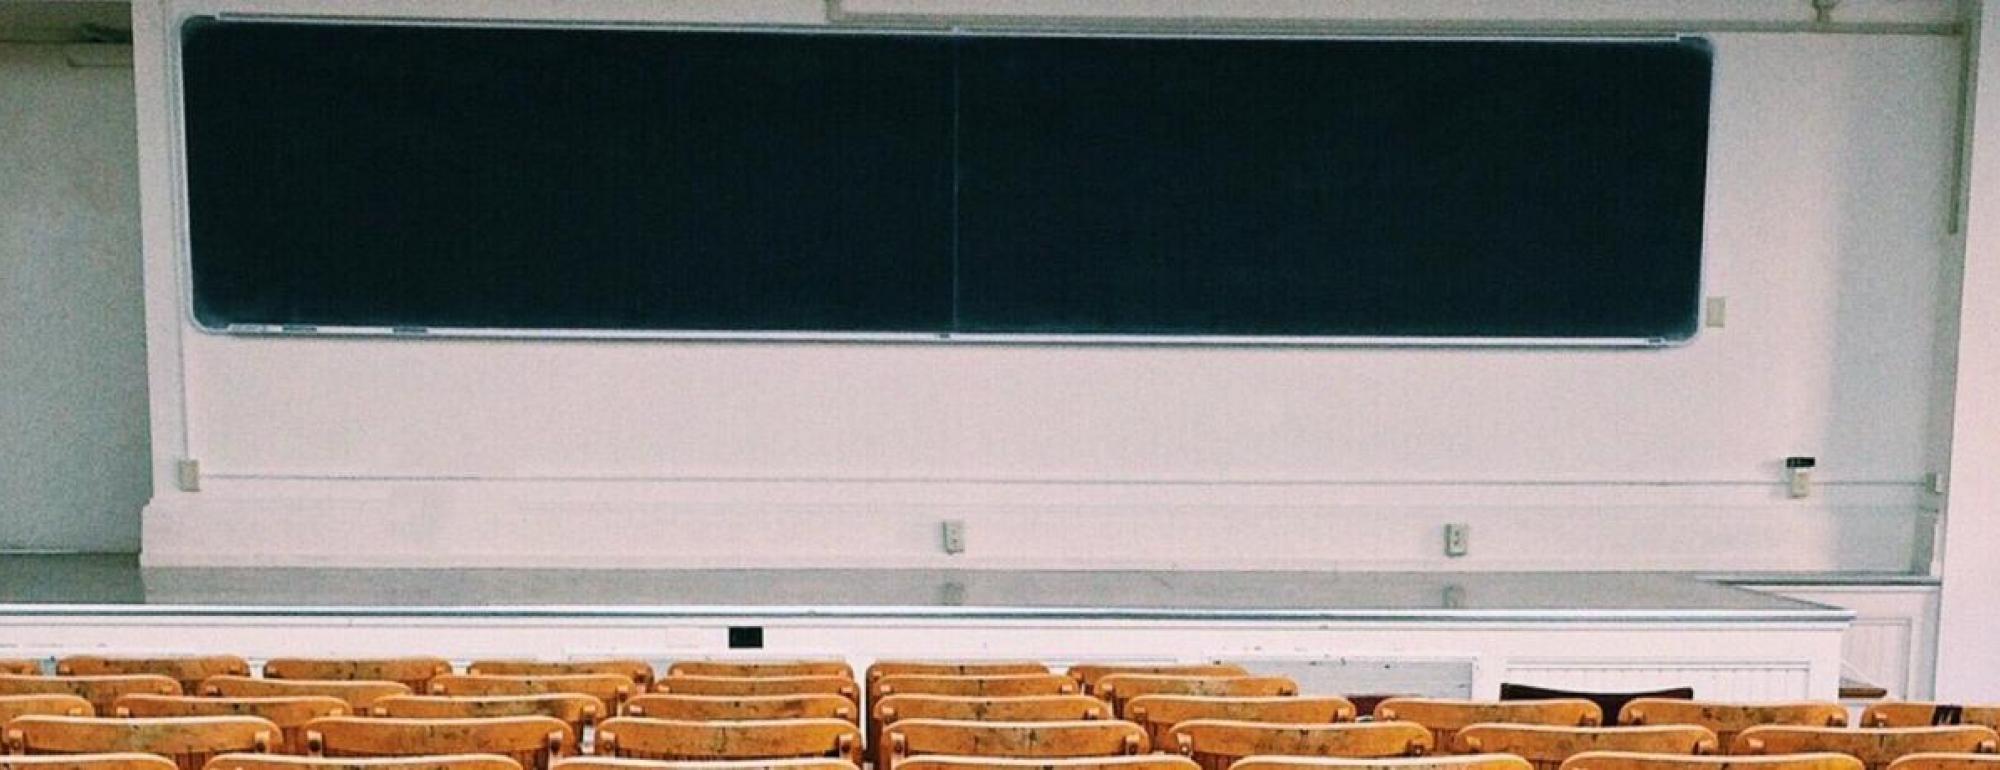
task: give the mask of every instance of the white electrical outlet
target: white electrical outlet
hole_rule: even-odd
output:
[[[964,553],[966,546],[966,523],[962,520],[944,520],[942,524],[942,545],[945,553],[954,555]]]
[[[195,459],[182,459],[177,461],[175,465],[176,485],[179,489],[185,492],[199,492],[201,475],[199,461]]]
[[[1469,525],[1465,523],[1450,523],[1445,526],[1445,555],[1453,558],[1466,556],[1469,552]]]
[[[1706,297],[1704,317],[1704,325],[1709,328],[1725,328],[1727,321],[1727,298],[1722,296]]]

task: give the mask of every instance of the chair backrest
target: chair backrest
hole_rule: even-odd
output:
[[[315,720],[306,726],[309,751],[312,755],[334,757],[399,757],[480,753],[500,754],[522,765],[525,770],[546,770],[554,758],[575,753],[578,737],[565,722],[551,717],[533,716],[456,719],[367,718],[347,716]]]
[[[1731,747],[1731,753],[1747,755],[1817,752],[1837,752],[1856,757],[1870,770],[1885,770],[1890,763],[1904,756],[1921,753],[1994,753],[2000,738],[1993,729],[1982,726],[1963,725],[1955,726],[1898,728],[1839,728],[1792,726],[1761,726],[1748,728],[1739,733]]]
[[[432,696],[398,695],[375,700],[369,713],[375,716],[398,718],[433,719],[485,718],[520,716],[547,716],[563,721],[580,737],[587,728],[607,717],[607,706],[596,697],[578,693],[550,693],[534,695],[482,696]]]
[[[248,662],[243,658],[232,655],[188,656],[180,657],[110,657],[85,655],[63,657],[56,662],[57,675],[78,676],[152,674],[164,676],[175,680],[185,692],[196,692],[199,685],[209,677],[223,675],[249,675],[251,671]]]
[[[173,761],[165,757],[152,754],[125,752],[64,755],[44,755],[32,756],[0,754],[0,770],[179,770]]]
[[[1175,755],[1154,753],[1155,754],[1068,758],[1024,758],[922,755],[903,760],[899,767],[903,770],[1199,770],[1199,766],[1187,758]]]
[[[1963,705],[1932,702],[1906,702],[1891,701],[1872,703],[1865,708],[1858,724],[1864,727],[1911,727],[1967,724],[1980,725],[2000,729],[2000,705]]]
[[[1106,719],[1109,715],[1108,705],[1094,697],[1081,695],[1008,696],[1002,697],[971,697],[918,694],[889,695],[872,702],[869,724],[869,744],[877,754],[878,764],[887,762],[882,737],[886,727],[904,719],[924,719],[962,721],[1026,722],[1062,722]]]
[[[876,660],[866,668],[865,681],[871,683],[884,676],[902,674],[959,676],[983,676],[1013,674],[1033,674],[1050,673],[1049,666],[1038,661],[1012,661],[996,660],[986,661],[964,660],[890,660]]]
[[[714,696],[657,693],[637,696],[626,703],[626,716],[688,721],[726,721],[815,718],[820,719],[842,719],[854,724],[859,722],[859,710],[854,702],[843,696],[823,693],[814,694],[748,696]]]
[[[711,722],[622,717],[602,722],[596,735],[596,754],[607,756],[662,760],[726,760],[804,758],[834,758],[860,764],[862,752],[860,731],[852,722],[836,719],[806,719],[715,721]]]
[[[655,760],[598,756],[580,756],[558,760],[554,770],[861,770],[857,765],[844,759],[818,758],[765,759],[757,760]]]
[[[348,703],[353,715],[365,715],[372,704],[380,698],[411,693],[409,687],[399,682],[362,680],[282,680],[262,679],[240,676],[218,676],[206,680],[197,692],[206,697],[231,697],[235,698],[319,696],[338,698]]]
[[[0,675],[0,695],[57,694],[75,695],[89,702],[96,714],[110,714],[118,697],[129,694],[140,693],[178,695],[184,692],[175,680],[165,676],[149,674],[131,675],[71,676]]]
[[[39,754],[77,754],[134,752],[160,755],[173,760],[180,770],[198,770],[214,755],[232,752],[270,752],[280,735],[279,727],[267,720],[254,717],[228,716],[149,718],[123,718],[28,716],[12,720],[6,727],[6,742],[14,753]]]
[[[15,717],[30,715],[76,716],[95,716],[95,710],[90,702],[79,696],[65,693],[0,695],[0,727]]]
[[[1595,751],[1574,755],[1561,766],[1561,770],[1863,770],[1860,761],[1848,755],[1833,753],[1816,753],[1762,756],[1703,755],[1696,756],[1604,751]]]
[[[1232,763],[1251,756],[1274,755],[1371,759],[1428,755],[1434,748],[1430,732],[1416,723],[1388,722],[1324,724],[1279,724],[1217,719],[1193,719],[1176,724],[1169,731],[1173,744],[1161,748],[1192,758],[1206,770],[1226,770]]]
[[[1361,759],[1325,757],[1256,756],[1237,761],[1229,770],[1530,770],[1531,765],[1519,757],[1509,754],[1477,754],[1473,755],[1447,755]]]
[[[894,770],[905,758],[926,755],[1032,758],[1068,758],[1145,754],[1151,746],[1143,729],[1129,722],[1102,720],[1058,722],[1007,722],[927,719],[903,719],[885,728],[877,770]]]
[[[1070,694],[1078,692],[1079,684],[1065,675],[1044,673],[1032,674],[937,675],[931,674],[892,674],[879,677],[871,682],[869,688],[869,700],[896,694],[921,694],[989,697]]]
[[[265,662],[262,675],[267,679],[392,681],[406,685],[413,692],[426,692],[430,680],[436,676],[453,672],[451,662],[441,657],[414,656],[390,658],[274,658]]]
[[[859,702],[860,696],[856,685],[850,678],[828,675],[777,676],[741,677],[735,676],[675,675],[660,679],[655,685],[655,692],[696,695],[757,695],[834,694]]]
[[[240,698],[212,698],[135,694],[121,697],[115,702],[113,714],[118,717],[142,717],[249,716],[269,720],[281,730],[281,739],[275,748],[288,753],[300,754],[305,752],[304,726],[314,719],[351,713],[349,704],[342,700],[326,696],[256,697]]]
[[[1317,724],[1355,721],[1356,714],[1353,704],[1338,696],[1275,696],[1229,697],[1180,695],[1142,695],[1130,699],[1125,705],[1125,718],[1146,728],[1155,746],[1164,749],[1174,745],[1169,731],[1175,724],[1196,719],[1212,719],[1283,724]]]
[[[1699,724],[1716,732],[1721,747],[1731,746],[1736,735],[1749,727],[1760,725],[1786,725],[1836,727],[1846,727],[1848,715],[1846,708],[1839,703],[1827,702],[1731,703],[1670,699],[1640,698],[1627,703],[1618,717],[1619,723],[1625,725],[1670,724]]]
[[[462,696],[528,695],[558,693],[575,693],[593,696],[603,702],[609,711],[616,712],[635,691],[634,681],[622,674],[572,674],[524,675],[452,674],[433,678],[429,694]]]
[[[1563,726],[1595,726],[1603,724],[1603,715],[1596,703],[1581,699],[1524,700],[1503,702],[1399,697],[1388,699],[1377,705],[1374,714],[1376,719],[1386,721],[1400,720],[1418,723],[1431,730],[1437,746],[1442,750],[1451,751],[1458,731],[1469,725],[1483,723],[1532,724]]]
[[[521,764],[507,757],[493,754],[434,755],[407,757],[325,757],[255,754],[225,754],[211,760],[204,770],[522,770]]]
[[[40,660],[28,659],[0,658],[0,674],[27,675],[35,675],[43,673]]]
[[[775,677],[815,676],[837,676],[850,680],[854,678],[852,667],[843,660],[686,660],[673,662],[668,668],[668,676]]]
[[[1080,663],[1069,666],[1064,673],[1080,682],[1083,693],[1091,693],[1098,680],[1106,676],[1118,674],[1147,674],[1185,676],[1243,676],[1251,674],[1246,668],[1238,664],[1224,663],[1128,663],[1109,662],[1105,663]]]
[[[1459,730],[1453,749],[1455,753],[1508,753],[1523,757],[1540,770],[1557,770],[1563,762],[1578,754],[1591,751],[1615,751],[1662,754],[1712,754],[1717,752],[1718,742],[1713,732],[1699,725],[1672,725],[1629,727],[1589,727],[1486,723],[1467,726]]]
[[[1298,693],[1297,683],[1287,677],[1269,676],[1194,676],[1147,674],[1113,674],[1098,678],[1091,693],[1111,703],[1115,715],[1124,715],[1126,703],[1132,698],[1145,695],[1195,695],[1236,697],[1271,696],[1292,696]]]
[[[651,663],[637,659],[591,659],[569,660],[488,659],[472,661],[467,667],[466,673],[508,676],[534,676],[592,674],[617,674],[626,676],[633,681],[635,691],[643,691],[655,681],[655,670]]]
[[[885,725],[904,719],[935,719],[969,721],[1032,722],[1037,721],[1077,721],[1109,718],[1108,707],[1100,700],[1084,695],[973,697],[918,694],[900,694],[885,697],[872,703],[871,721]]]
[[[1891,770],[1993,770],[2000,767],[2000,755],[1991,754],[1939,753],[1919,753],[1905,756],[1894,761],[1890,766]]]

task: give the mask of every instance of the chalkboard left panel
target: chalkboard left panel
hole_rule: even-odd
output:
[[[935,331],[952,324],[953,48],[943,37],[721,32],[642,33],[609,29],[530,29],[346,25],[198,19],[181,30],[193,300],[196,320],[207,329],[239,324],[528,330]]]

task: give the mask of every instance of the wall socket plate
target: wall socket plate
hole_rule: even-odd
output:
[[[962,520],[944,520],[941,527],[942,546],[945,553],[953,555],[962,554],[966,548],[966,523]]]
[[[1445,526],[1444,544],[1446,556],[1454,558],[1463,557],[1469,554],[1469,525],[1465,523],[1450,523]]]
[[[200,492],[201,478],[200,462],[194,458],[179,459],[175,464],[175,471],[176,485],[182,492]]]

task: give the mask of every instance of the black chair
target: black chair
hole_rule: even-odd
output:
[[[1500,701],[1580,698],[1594,702],[1602,708],[1608,719],[1615,719],[1627,703],[1638,698],[1656,698],[1690,700],[1694,698],[1694,688],[1686,687],[1640,692],[1589,692],[1564,690],[1510,683],[1502,683],[1500,691]]]

